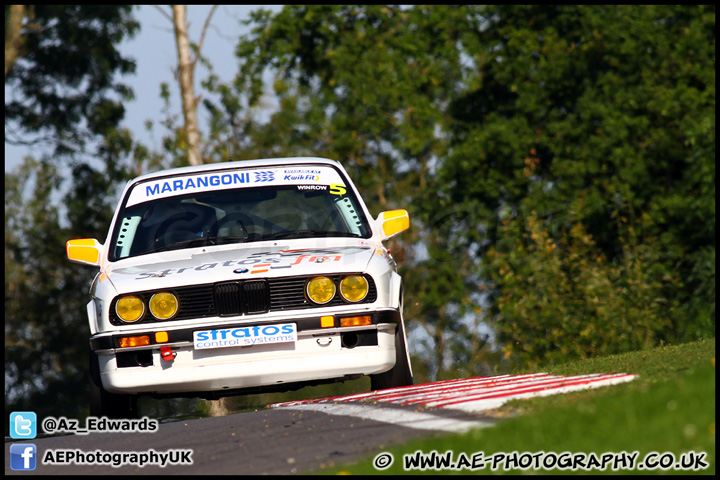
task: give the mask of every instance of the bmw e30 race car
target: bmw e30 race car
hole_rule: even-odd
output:
[[[402,314],[402,284],[393,259],[382,242],[410,227],[407,210],[383,212],[373,219],[340,162],[320,158],[280,158],[186,167],[144,175],[127,183],[104,244],[93,238],[67,241],[67,259],[100,268],[90,287],[91,300],[87,306],[90,336],[91,416],[136,417],[138,394],[162,397],[193,396],[211,399],[229,395],[282,390],[370,375],[372,390],[413,384]]]

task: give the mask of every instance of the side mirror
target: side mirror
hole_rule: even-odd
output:
[[[73,262],[87,265],[98,266],[100,265],[100,257],[103,247],[104,246],[95,239],[75,239],[67,241],[66,248],[67,258]]]
[[[403,231],[408,229],[410,225],[409,220],[409,213],[405,210],[401,209],[399,210],[395,210],[383,212],[379,214],[376,220],[376,223],[379,227],[381,231],[382,241],[386,240],[395,235]]]

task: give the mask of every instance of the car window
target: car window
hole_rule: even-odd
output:
[[[339,183],[327,185],[310,183],[303,179],[293,182],[288,175],[277,185],[250,186],[244,183],[232,187],[230,183],[233,178],[243,179],[247,177],[226,175],[228,184],[218,183],[219,189],[177,188],[173,194],[157,195],[163,191],[155,185],[138,184],[134,189],[144,189],[145,198],[130,190],[126,197],[135,203],[122,209],[111,239],[110,261],[159,251],[210,245],[279,239],[339,236],[370,238],[370,227],[351,190]],[[170,180],[164,184],[186,187],[190,180]],[[271,180],[284,178],[273,174]],[[161,198],[148,199],[154,195]]]

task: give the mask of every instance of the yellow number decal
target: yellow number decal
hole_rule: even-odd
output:
[[[336,184],[331,184],[330,187],[330,193],[336,195],[343,195],[346,193],[346,189],[344,185]]]

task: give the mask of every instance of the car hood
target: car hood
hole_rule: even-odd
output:
[[[281,246],[250,248],[197,248],[157,253],[118,262],[104,271],[119,294],[161,288],[170,288],[188,285],[196,285],[226,281],[288,276],[361,272],[365,270],[375,251],[374,247],[369,245],[349,246],[315,246],[309,248]]]

